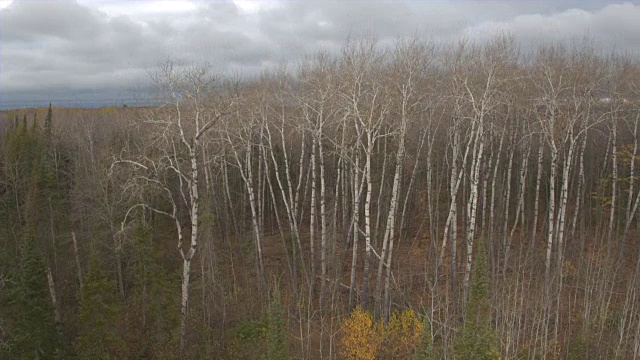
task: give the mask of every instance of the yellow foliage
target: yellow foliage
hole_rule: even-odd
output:
[[[359,307],[353,311],[350,317],[343,322],[341,328],[341,334],[339,342],[340,352],[344,359],[351,360],[375,360],[381,345],[383,337],[383,329],[380,325],[374,324],[373,317]]]
[[[421,333],[423,328],[423,324],[413,310],[408,309],[398,312],[394,312],[385,330],[385,357],[392,359],[410,359],[419,343]]]
[[[358,306],[353,312],[341,325],[341,335],[339,341],[339,347],[340,353],[344,359],[351,360],[396,359],[411,359],[420,341],[423,325],[416,313],[410,309],[394,312],[387,326],[374,322],[373,317]]]

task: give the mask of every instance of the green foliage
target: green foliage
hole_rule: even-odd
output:
[[[264,341],[267,330],[267,325],[265,322],[243,321],[234,327],[232,331],[232,336],[226,347],[226,353],[224,358],[229,359],[245,359],[250,360],[262,358],[265,353],[265,346]]]
[[[266,338],[267,348],[267,360],[284,360],[289,358],[288,351],[288,331],[286,323],[286,314],[282,306],[280,299],[280,294],[277,287],[275,285],[268,311]]]
[[[44,130],[45,140],[48,142],[50,140],[52,129],[52,120],[53,114],[52,109],[52,105],[50,102],[47,114],[45,119]]]
[[[46,268],[41,256],[35,248],[33,232],[28,230],[24,237],[18,269],[13,281],[7,286],[7,290],[2,299],[3,317],[7,319],[11,330],[8,346],[0,350],[0,358],[13,359],[54,359],[59,349],[59,337],[54,319],[54,312],[49,295],[46,274]]]
[[[37,133],[39,129],[37,114],[38,113],[34,114],[33,120],[31,125],[31,129],[30,130],[32,134],[37,134]]]
[[[179,306],[176,296],[179,292],[179,281],[163,268],[159,263],[160,255],[153,243],[152,229],[140,220],[133,235],[130,248],[126,249],[130,255],[129,259],[128,278],[132,279],[133,287],[128,306],[128,316],[130,327],[127,341],[135,345],[135,349],[131,349],[137,358],[170,358],[176,353],[177,341],[177,335],[176,331],[178,322]]]
[[[224,359],[247,359],[284,360],[289,359],[288,334],[288,329],[286,321],[287,315],[285,310],[282,305],[279,292],[276,287],[272,294],[270,302],[262,321],[242,321],[233,328],[231,337],[226,346]]]
[[[56,200],[64,198],[55,182],[48,181],[42,170],[44,165],[53,161],[46,156],[48,150],[44,145],[35,116],[31,127],[27,128],[27,116],[25,112],[21,124],[16,114],[14,127],[6,130],[0,143],[0,182],[5,188],[0,187],[0,232],[4,246],[0,258],[0,273],[10,276],[12,280],[3,295],[1,315],[6,321],[6,330],[11,336],[9,346],[0,351],[4,354],[11,354],[9,358],[34,358],[37,352],[41,358],[51,358],[64,352],[60,345],[60,329],[54,321],[54,313],[47,280],[47,269],[52,269],[54,278],[61,275],[56,270],[54,255],[59,248],[61,242],[56,241],[65,211],[60,211],[64,205]],[[50,179],[55,179],[55,167],[52,166]]]
[[[479,239],[476,243],[476,255],[471,280],[468,299],[465,308],[465,321],[463,327],[456,340],[455,347],[455,358],[462,360],[491,360],[500,358],[499,345],[498,339],[491,322],[491,306],[489,292],[489,271],[487,261],[487,250],[484,239]]]
[[[119,324],[121,311],[116,284],[104,274],[97,259],[93,259],[83,285],[81,290],[80,305],[78,321],[78,335],[75,346],[78,356],[82,359],[113,359],[120,358],[124,343],[120,335],[121,331]]]
[[[594,345],[596,342],[595,338],[593,340],[587,331],[581,331],[572,337],[567,350],[567,360],[576,360],[587,359],[596,353],[596,349]]]
[[[437,359],[434,349],[430,323],[428,317],[424,316],[422,323],[422,330],[420,334],[419,342],[416,349],[415,353],[413,357],[414,360],[433,360]]]

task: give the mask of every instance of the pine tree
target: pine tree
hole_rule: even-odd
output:
[[[267,360],[284,360],[289,358],[288,353],[288,344],[287,335],[288,333],[286,324],[285,313],[280,300],[280,294],[277,285],[275,285],[268,311],[267,328],[266,334],[267,350]]]
[[[55,166],[51,160],[50,155],[53,146],[51,142],[52,116],[53,118],[52,108],[50,102],[45,122],[42,136],[41,147],[40,169],[41,173],[41,180],[45,189],[50,193],[49,196],[53,195],[57,187],[56,180],[56,171]]]
[[[499,359],[500,356],[497,336],[492,326],[491,319],[491,306],[489,292],[489,271],[487,261],[487,248],[484,239],[479,239],[476,243],[476,254],[470,287],[469,297],[465,307],[465,319],[463,327],[456,340],[455,347],[455,358],[461,360],[488,360]]]
[[[34,135],[37,133],[38,129],[38,121],[37,114],[38,113],[34,114],[33,120],[31,128],[32,135]]]
[[[119,358],[119,354],[125,346],[120,335],[121,331],[119,325],[120,307],[116,284],[103,273],[101,266],[94,253],[91,260],[88,273],[84,281],[84,285],[81,291],[78,324],[78,335],[75,346],[78,356],[83,359],[106,359]]]
[[[157,247],[153,246],[152,229],[140,218],[132,237],[131,246],[127,251],[131,256],[128,261],[131,265],[127,276],[134,282],[132,292],[128,307],[132,331],[139,340],[139,348],[136,353],[136,357],[143,358],[172,357],[168,355],[175,352],[177,336],[175,332],[178,322],[177,311],[179,304],[176,298],[178,279],[173,277],[159,264],[160,256]]]
[[[425,316],[423,320],[423,324],[422,329],[420,336],[420,340],[413,358],[416,360],[434,360],[438,358],[435,353],[433,341],[431,333],[431,328],[430,324],[429,319]]]
[[[48,144],[51,138],[52,128],[52,116],[53,118],[52,106],[51,102],[50,102],[47,114],[45,119],[44,128],[45,142]]]
[[[54,312],[48,291],[45,266],[41,256],[34,245],[34,232],[28,229],[25,235],[21,252],[19,269],[15,277],[16,281],[7,289],[7,298],[4,302],[7,307],[7,313],[9,317],[12,330],[8,348],[0,352],[0,358],[23,359],[54,359],[59,350],[59,337],[54,319]]]

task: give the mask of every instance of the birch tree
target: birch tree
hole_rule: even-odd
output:
[[[136,185],[157,189],[157,194],[169,203],[169,207],[157,205],[145,198],[146,191],[142,191],[141,202],[130,207],[121,223],[123,231],[136,208],[146,210],[169,217],[174,223],[177,235],[177,249],[182,261],[180,328],[180,354],[184,353],[187,335],[191,266],[198,247],[200,214],[199,209],[199,177],[201,166],[199,158],[206,135],[228,112],[233,102],[228,94],[224,94],[217,89],[221,84],[221,77],[213,74],[207,66],[185,66],[173,61],[167,61],[151,73],[151,80],[161,98],[165,101],[163,105],[146,113],[134,126],[143,126],[150,130],[144,142],[130,145],[138,148],[133,151],[116,155],[112,166],[129,166],[132,174],[125,186],[125,190]],[[185,217],[189,221],[188,244],[184,244],[185,233],[182,222]],[[183,205],[186,214],[181,214]]]

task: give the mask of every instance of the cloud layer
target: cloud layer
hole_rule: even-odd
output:
[[[482,39],[500,32],[508,32],[526,43],[554,38],[590,35],[600,43],[614,48],[640,52],[640,4],[629,2],[590,1],[381,1],[302,1],[258,2],[246,0],[230,1],[114,1],[35,1],[20,0],[0,3],[0,93],[3,98],[19,99],[31,96],[63,97],[78,94],[93,96],[133,89],[144,81],[148,69],[167,57],[196,61],[208,61],[220,69],[235,71],[250,75],[280,62],[294,60],[306,53],[321,49],[336,51],[348,36],[374,35],[383,42],[415,34],[432,40],[449,41],[461,38]]]

